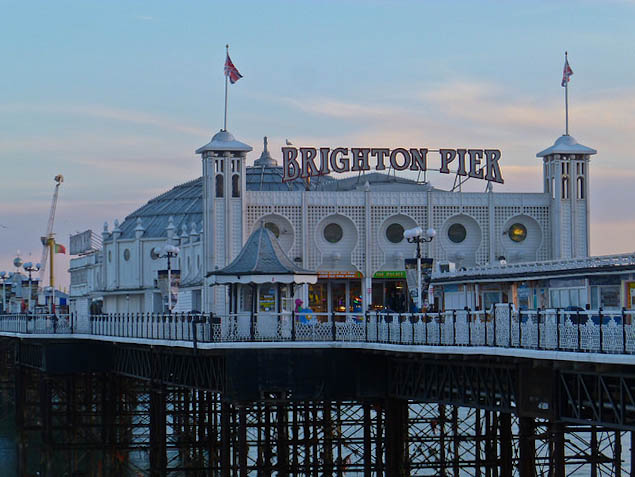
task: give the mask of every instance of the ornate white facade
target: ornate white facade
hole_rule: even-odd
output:
[[[181,271],[181,290],[176,310],[226,311],[226,288],[205,286],[209,273],[231,263],[255,227],[264,224],[273,231],[287,256],[301,267],[320,272],[321,286],[287,291],[288,298],[299,297],[318,311],[351,310],[360,297],[363,309],[378,305],[395,308],[396,295],[402,300],[404,260],[415,256],[415,246],[402,238],[403,230],[417,226],[436,229],[437,237],[422,248],[422,256],[434,258],[436,263],[453,262],[458,269],[499,262],[516,263],[589,256],[589,159],[596,151],[579,144],[570,136],[561,136],[553,146],[538,154],[543,160],[544,192],[535,193],[453,192],[436,189],[429,184],[376,173],[340,179],[323,178],[307,185],[301,180],[283,184],[281,169],[266,149],[250,168],[246,162],[251,147],[236,140],[229,132],[219,131],[210,143],[196,150],[202,156],[202,177],[166,192],[103,233],[103,249],[90,260],[84,257],[71,261],[71,294],[78,306],[85,307],[88,299],[103,298],[105,312],[158,312],[164,307],[157,285],[157,271],[167,267],[166,259],[153,256],[152,249],[169,242],[182,250],[172,267]],[[89,291],[78,279],[89,268],[95,278]]]

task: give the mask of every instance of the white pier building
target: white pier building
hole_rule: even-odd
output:
[[[552,146],[536,154],[542,161],[544,192],[454,192],[437,189],[431,184],[374,172],[343,178],[323,176],[308,183],[300,179],[282,183],[282,167],[268,150],[266,138],[263,151],[250,167],[247,162],[252,147],[235,139],[230,132],[222,130],[196,151],[202,158],[202,176],[165,192],[102,232],[103,249],[81,255],[71,261],[71,299],[74,310],[88,310],[92,301],[103,300],[103,312],[161,312],[165,306],[165,295],[158,289],[158,271],[167,269],[166,259],[156,255],[156,249],[168,243],[180,247],[179,256],[172,259],[171,269],[180,270],[180,289],[175,311],[228,311],[226,286],[209,287],[210,273],[228,265],[238,254],[252,231],[262,223],[273,232],[287,256],[301,268],[319,272],[317,284],[283,289],[280,306],[290,310],[298,297],[315,312],[350,311],[369,308],[402,311],[408,308],[404,259],[414,257],[415,245],[404,240],[403,230],[418,226],[437,230],[436,239],[423,247],[422,254],[438,263],[452,262],[459,269],[490,264],[528,262],[585,257],[589,255],[589,185],[590,159],[597,151],[578,143],[571,135],[560,136]],[[257,309],[278,308],[272,286],[260,284],[257,295]]]

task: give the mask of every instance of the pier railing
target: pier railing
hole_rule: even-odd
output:
[[[410,345],[522,348],[526,349],[608,353],[617,354],[635,354],[635,325],[633,321],[634,310],[584,310],[575,311],[559,309],[517,310],[507,304],[499,304],[489,310],[450,310],[439,313],[387,313],[377,312],[355,313],[241,313],[222,316],[211,314],[186,314],[122,313],[91,315],[88,332],[93,335],[148,340],[186,341],[195,343],[284,341],[307,342],[362,342]],[[73,333],[76,320],[72,315],[0,315],[0,332],[58,334]]]
[[[29,334],[72,334],[74,324],[73,320],[74,316],[70,314],[0,314],[0,332],[7,332]]]

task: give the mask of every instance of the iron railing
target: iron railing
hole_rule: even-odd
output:
[[[0,314],[0,332],[7,332],[29,334],[72,334],[74,325],[74,315],[70,314]]]
[[[635,310],[581,310],[577,311],[558,309],[516,310],[509,304],[499,304],[489,310],[450,310],[439,313],[312,313],[308,312],[258,313],[241,313],[222,316],[211,314],[187,314],[122,313],[90,315],[88,333],[97,336],[119,337],[137,339],[201,342],[257,342],[262,341],[283,342],[287,341],[304,342],[365,342],[408,345],[498,347],[564,351],[621,354],[635,354]],[[76,317],[69,315],[0,315],[0,332],[73,334]]]

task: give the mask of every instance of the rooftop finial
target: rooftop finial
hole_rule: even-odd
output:
[[[264,136],[264,151],[267,152],[268,152],[268,140],[267,136]]]

